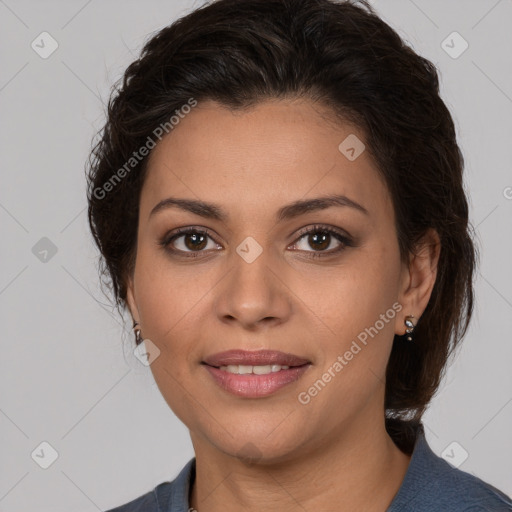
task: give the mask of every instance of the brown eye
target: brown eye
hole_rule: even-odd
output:
[[[181,229],[165,237],[160,243],[165,248],[172,253],[177,254],[181,254],[185,256],[189,256],[196,257],[196,253],[206,252],[205,249],[214,249],[218,246],[212,238],[206,231],[192,228],[187,228],[185,229]],[[209,241],[211,241],[210,247],[208,245]]]
[[[200,233],[187,233],[189,234],[182,235],[184,244],[188,249],[193,250],[201,250],[205,248],[207,244],[207,236]],[[179,238],[181,237],[176,237]]]
[[[327,249],[330,244],[332,235],[326,232],[314,232],[316,233],[307,235],[308,245],[316,250],[324,251],[323,250]]]
[[[353,246],[352,240],[346,235],[337,231],[332,228],[324,226],[314,226],[301,232],[300,237],[293,247],[305,252],[311,253],[309,257],[318,257],[332,255],[341,251],[347,247]],[[300,245],[302,240],[304,241],[301,249]],[[309,251],[308,247],[314,249]]]

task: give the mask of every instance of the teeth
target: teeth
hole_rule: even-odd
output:
[[[267,365],[263,366],[253,366],[252,369],[252,373],[259,375],[269,374],[272,371],[271,366]]]
[[[227,372],[235,374],[250,374],[263,375],[277,372],[281,370],[289,369],[289,366],[283,365],[264,365],[260,366],[242,365],[228,365],[226,366],[221,366],[220,369]]]
[[[243,365],[239,365],[238,368],[238,373],[241,374],[247,374],[252,373],[252,366]]]

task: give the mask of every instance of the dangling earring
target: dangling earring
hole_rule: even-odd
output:
[[[143,341],[141,335],[141,329],[136,327],[140,324],[136,321],[134,321],[133,327],[135,334],[135,339],[136,345],[138,345]]]
[[[414,322],[413,324],[413,319],[416,318],[412,315],[408,315],[407,317],[406,315],[404,322],[406,326],[406,330],[407,338],[408,341],[412,341],[412,336],[415,326]]]

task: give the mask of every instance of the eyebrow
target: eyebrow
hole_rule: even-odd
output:
[[[289,220],[310,212],[318,211],[332,207],[349,207],[368,215],[368,210],[358,203],[343,195],[328,195],[320,197],[306,200],[299,200],[283,207],[278,210],[276,216],[277,221]],[[229,219],[229,215],[223,211],[221,207],[215,204],[199,200],[175,198],[169,197],[159,202],[150,212],[149,217],[170,208],[177,208],[205,218],[212,219],[225,222]]]

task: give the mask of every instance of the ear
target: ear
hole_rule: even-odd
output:
[[[132,275],[129,275],[126,280],[127,285],[126,300],[128,306],[133,320],[139,321],[140,317],[136,303],[135,297],[134,280]]]
[[[408,264],[403,264],[400,290],[398,301],[402,306],[401,315],[397,315],[395,327],[395,334],[404,335],[406,327],[404,321],[406,316],[411,315],[415,317],[414,323],[416,324],[426,308],[432,293],[436,279],[441,246],[439,235],[433,228],[429,228],[424,235],[416,245],[413,252],[410,255]]]

